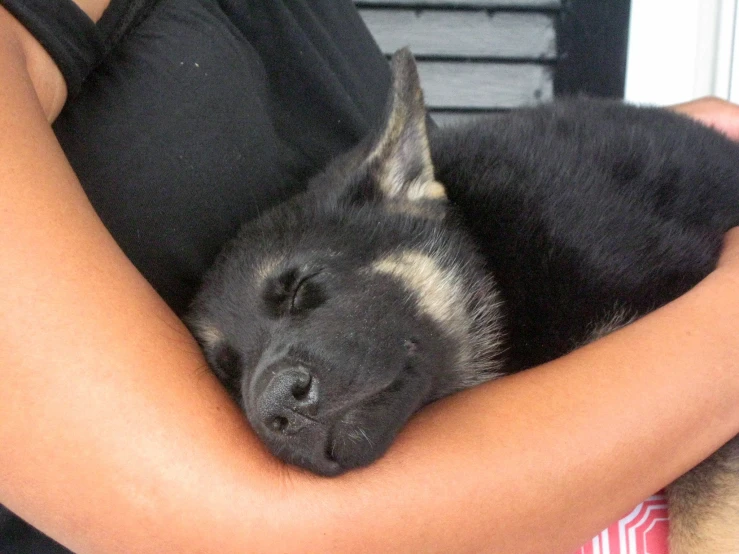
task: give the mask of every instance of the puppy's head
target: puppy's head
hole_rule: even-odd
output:
[[[393,57],[393,83],[383,124],[360,145],[337,160],[311,182],[308,191],[245,226],[237,238],[223,252],[196,299],[189,322],[203,347],[210,365],[243,408],[253,428],[276,456],[320,474],[333,475],[378,459],[413,412],[434,399],[494,377],[497,332],[494,294],[470,241],[450,220],[444,188],[434,177],[425,124],[426,115],[416,69],[410,52],[402,50]]]

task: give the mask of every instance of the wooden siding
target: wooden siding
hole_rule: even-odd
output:
[[[369,5],[423,7],[448,7],[497,8],[520,9],[558,9],[561,5],[561,0],[362,0],[354,2],[358,5]]]
[[[561,0],[355,0],[360,14],[382,50],[388,57],[399,48],[409,46],[417,59],[427,104],[433,117],[440,124],[471,117],[480,113],[493,112],[550,100],[554,93],[554,71],[557,60],[557,30],[561,7]]]
[[[361,9],[360,13],[384,53],[389,54],[409,44],[415,55],[420,56],[532,59],[553,60],[556,56],[555,18],[552,14],[525,12],[434,10]]]
[[[489,117],[494,116],[497,112],[481,111],[483,112],[465,111],[460,112],[452,111],[434,110],[432,113],[433,121],[439,126],[446,126],[452,124],[456,124],[469,122],[479,117]]]
[[[485,64],[454,62],[421,62],[418,66],[427,105],[432,109],[472,109],[477,110],[510,108],[550,100],[553,95],[551,70],[544,66],[532,64]]]

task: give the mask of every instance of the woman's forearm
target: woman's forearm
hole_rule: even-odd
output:
[[[567,552],[704,457],[739,430],[739,360],[735,327],[739,305],[731,279],[720,272],[678,301],[639,322],[561,360],[438,402],[416,417],[383,459],[371,467],[334,479],[321,479],[281,464],[266,453],[208,370],[191,336],[120,251],[95,214],[52,134],[24,62],[12,47],[0,46],[0,93],[0,283],[0,502],[78,552],[547,552]]]

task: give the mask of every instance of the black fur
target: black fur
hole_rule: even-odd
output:
[[[586,342],[593,328],[621,309],[628,317],[646,313],[684,293],[714,268],[725,232],[739,223],[739,146],[719,134],[687,118],[661,109],[636,108],[609,101],[571,100],[485,119],[470,126],[438,132],[431,142],[437,179],[445,184],[450,200],[458,209],[485,258],[502,297],[507,339],[506,371],[519,370],[551,360]]]
[[[412,413],[432,400],[477,383],[551,360],[590,340],[604,326],[623,323],[656,308],[690,289],[715,266],[725,230],[739,223],[739,147],[720,135],[675,113],[591,100],[571,100],[482,119],[472,125],[435,131],[427,143],[422,99],[411,55],[404,51],[394,57],[394,84],[385,121],[374,134],[315,178],[306,192],[248,224],[222,254],[194,304],[190,320],[212,367],[242,406],[255,430],[277,456],[327,476],[370,463],[382,454]]]

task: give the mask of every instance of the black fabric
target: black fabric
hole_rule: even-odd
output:
[[[96,26],[104,41],[104,52],[106,53],[123,38],[126,34],[149,14],[158,0],[111,0],[108,6]]]
[[[77,100],[62,113],[54,129],[99,215],[136,265],[177,312],[182,313],[206,269],[225,240],[245,221],[297,191],[332,156],[354,144],[382,110],[389,81],[388,66],[349,1],[319,0],[215,2],[211,0],[161,1],[90,76]]]
[[[129,257],[175,311],[182,314],[217,252],[245,221],[301,190],[309,177],[335,155],[354,145],[381,115],[389,82],[389,67],[349,0],[171,0],[122,2],[113,0],[91,42],[89,26],[77,36],[75,29],[58,21],[56,13],[34,10],[44,29],[52,28],[60,43],[83,54],[67,58],[79,64],[71,73],[84,76],[79,94],[67,104],[53,128],[98,214]],[[0,508],[0,552],[45,554],[61,550],[49,540],[41,545],[42,536]],[[107,53],[91,73],[87,69],[101,50]]]

